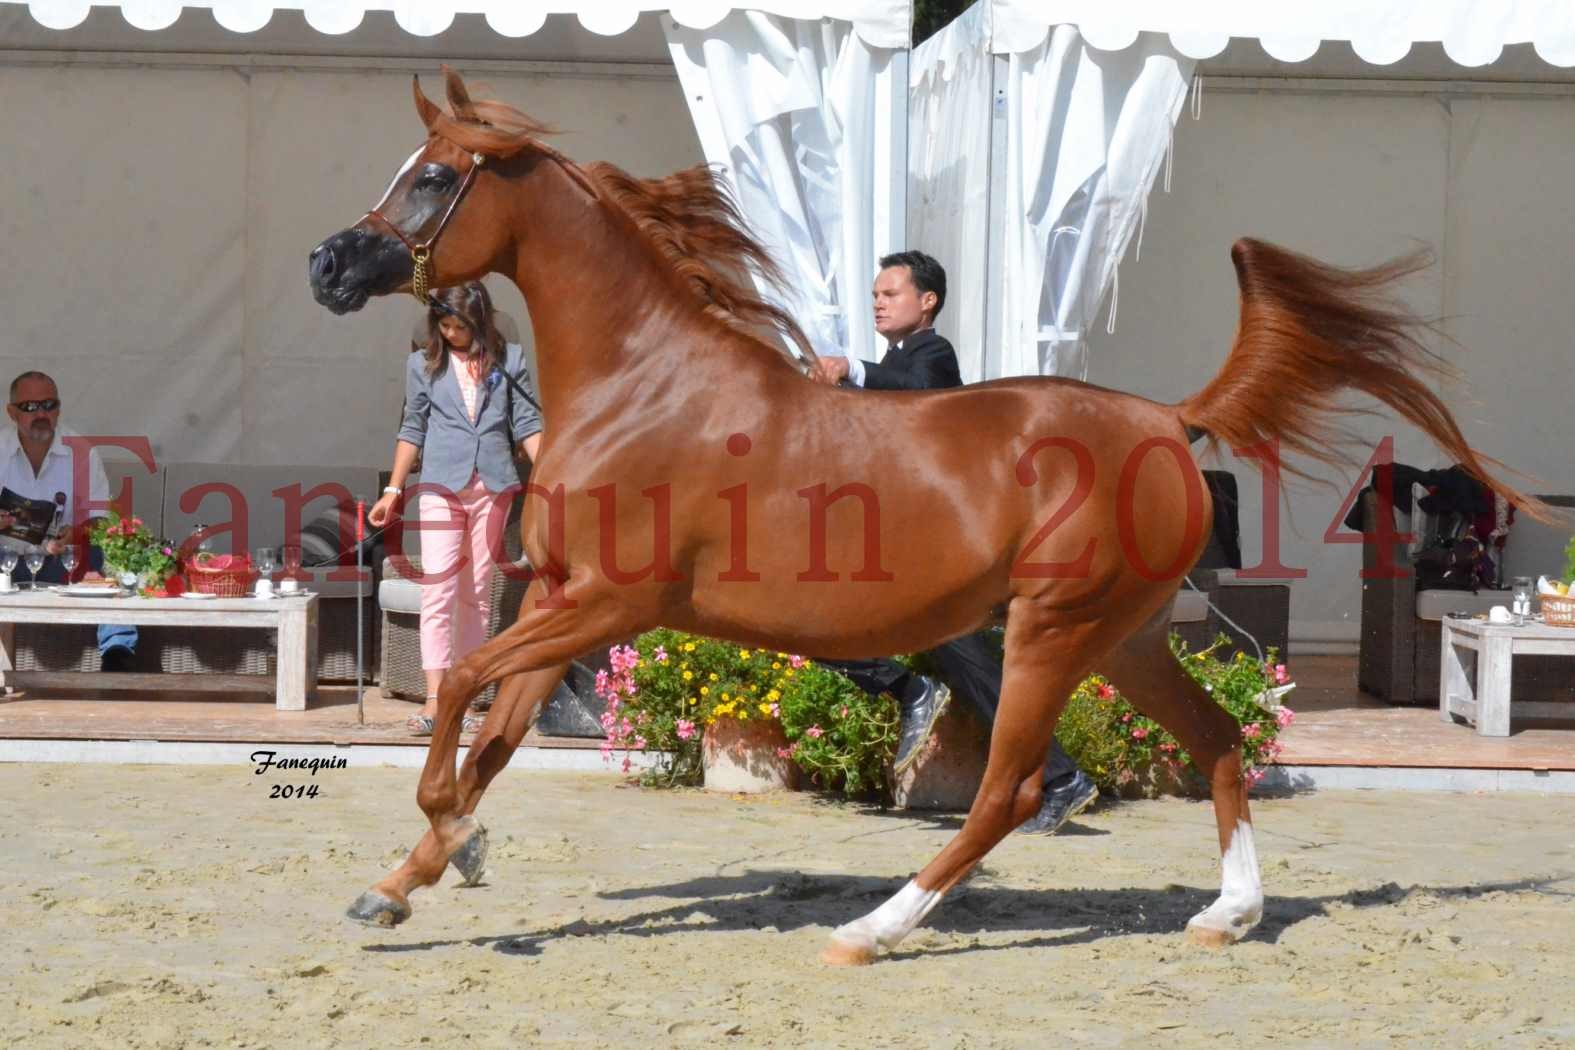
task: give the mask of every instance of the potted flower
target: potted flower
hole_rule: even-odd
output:
[[[89,542],[102,550],[105,577],[123,581],[129,577],[135,577],[135,586],[141,592],[162,590],[177,570],[178,562],[174,546],[166,540],[155,537],[139,517],[123,517],[117,510],[111,509],[108,515],[94,519],[89,526]]]

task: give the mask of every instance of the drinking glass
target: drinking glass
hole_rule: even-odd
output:
[[[79,563],[78,547],[74,544],[67,544],[61,553],[61,560],[66,573],[67,582],[69,583]]]
[[[303,558],[302,548],[298,545],[287,545],[281,548],[281,556],[286,576],[290,578],[296,578],[300,576]]]
[[[1512,582],[1514,611],[1517,625],[1524,625],[1531,612],[1531,604],[1534,591],[1533,581],[1528,577],[1515,577]]]
[[[271,581],[273,573],[277,567],[278,563],[275,548],[264,548],[257,549],[256,556],[256,564],[262,579],[267,579]]]
[[[46,560],[46,553],[42,546],[30,546],[25,556],[25,562],[32,576],[31,588],[36,590],[39,586],[37,577]]]
[[[7,575],[11,575],[17,566],[19,559],[19,552],[10,546],[0,547],[0,571]]]

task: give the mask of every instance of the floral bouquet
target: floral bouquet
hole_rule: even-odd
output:
[[[178,561],[174,545],[153,535],[139,517],[123,517],[116,509],[111,509],[108,515],[94,519],[90,524],[88,532],[89,542],[102,550],[105,576],[116,579],[128,572],[137,575],[144,590],[160,590],[177,569]]]

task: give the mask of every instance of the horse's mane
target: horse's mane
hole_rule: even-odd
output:
[[[752,272],[778,289],[786,289],[785,275],[767,250],[749,231],[729,188],[716,169],[702,165],[662,178],[640,179],[605,161],[580,166],[539,139],[555,130],[507,104],[493,100],[472,100],[457,74],[444,68],[453,117],[443,113],[416,89],[417,103],[430,132],[466,150],[501,159],[528,150],[558,161],[595,196],[623,212],[700,303],[705,314],[750,339],[772,345],[761,338],[761,329],[776,331],[797,346],[808,363],[816,356],[803,330],[786,310],[764,298],[752,283]]]

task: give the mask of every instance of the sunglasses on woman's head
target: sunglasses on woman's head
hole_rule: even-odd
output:
[[[61,402],[57,397],[48,399],[13,402],[13,406],[23,413],[52,412],[60,408]]]

